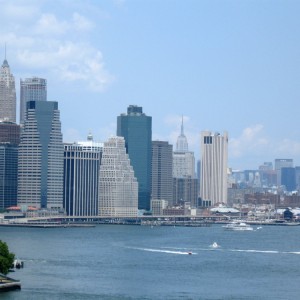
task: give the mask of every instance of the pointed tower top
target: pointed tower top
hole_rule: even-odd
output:
[[[183,120],[183,116],[182,114],[181,131],[180,135],[179,135],[177,140],[176,147],[177,151],[182,152],[188,152],[188,144],[186,136],[184,134]]]
[[[6,42],[5,45],[5,55],[4,60],[2,66],[3,67],[9,67],[9,65],[6,58]]]

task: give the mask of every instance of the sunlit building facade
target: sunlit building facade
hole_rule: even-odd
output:
[[[64,152],[61,129],[60,117],[60,113],[58,109],[58,103],[53,101],[49,102],[43,101],[29,101],[26,103],[27,109],[24,124],[21,134],[21,141],[19,146],[18,167],[18,204],[21,206],[33,206],[37,208],[41,208],[58,210],[63,208],[63,166]]]
[[[99,184],[99,201],[98,205],[99,209],[99,215],[109,217],[136,217],[138,214],[138,183],[133,171],[128,154],[126,152],[124,137],[111,137],[108,141],[104,143],[100,169]]]
[[[64,208],[68,216],[98,216],[98,200],[99,178],[99,174],[103,144],[95,142],[91,139],[86,141],[70,144],[64,143]]]
[[[36,77],[32,77],[32,78],[21,79],[20,82],[20,124],[23,124],[24,122],[26,110],[26,103],[29,101],[47,101],[47,83],[46,79]]]
[[[220,133],[216,133],[208,131],[201,131],[201,174],[200,178],[201,182],[200,187],[200,195],[202,203],[202,206],[212,206],[218,203],[222,203],[227,204],[227,175],[228,153],[228,136],[227,132],[224,132],[223,137]]]
[[[10,71],[10,68],[8,63],[6,59],[4,59],[4,61],[1,67],[0,74],[0,121],[7,121],[16,123],[16,99],[15,80],[13,75]]]

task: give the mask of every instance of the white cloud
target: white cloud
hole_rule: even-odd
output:
[[[74,28],[80,31],[84,31],[91,30],[94,26],[92,22],[83,16],[76,12],[74,13],[73,14],[73,22]]]
[[[18,68],[23,70],[23,73],[33,72],[42,74],[46,77],[53,77],[58,81],[73,82],[80,81],[83,87],[85,83],[86,88],[95,91],[103,91],[115,79],[106,69],[101,51],[91,44],[86,38],[87,31],[93,30],[94,26],[93,22],[86,17],[76,11],[70,11],[69,16],[64,18],[56,13],[44,11],[43,2],[30,2],[29,7],[25,7],[26,3],[21,1],[13,4],[9,4],[0,0],[3,6],[0,12],[0,20],[4,15],[8,20],[10,15],[14,21],[12,26],[8,23],[2,22],[0,30],[0,43],[7,43],[8,53],[8,61],[12,62],[10,57],[15,57],[14,65],[19,64]],[[24,14],[29,16],[18,19],[18,14],[20,14],[24,7]]]
[[[66,33],[70,26],[70,24],[66,21],[59,21],[56,17],[56,16],[52,14],[46,13],[47,14],[43,14],[37,22],[35,26],[35,30],[37,34],[46,35],[46,36],[53,35],[61,35]]]
[[[264,129],[263,125],[259,124],[258,124],[251,127],[248,127],[244,129],[241,135],[237,138],[231,138],[229,141],[229,154],[233,157],[239,157],[243,155],[248,155],[255,152],[259,151],[263,148],[268,148],[269,144],[269,142],[267,138],[263,136],[263,129]]]

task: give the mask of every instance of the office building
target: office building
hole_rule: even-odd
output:
[[[212,206],[218,203],[222,203],[227,204],[227,172],[228,150],[228,135],[226,131],[223,136],[221,134],[208,131],[201,131],[201,180],[200,190],[201,206]]]
[[[0,121],[0,143],[7,143],[15,145],[19,145],[20,141],[20,126],[15,123],[12,122]]]
[[[10,122],[0,122],[0,209],[5,209],[9,207],[17,205],[17,182],[18,160],[18,146],[20,139],[20,126],[14,123]]]
[[[138,181],[139,187],[138,207],[142,210],[150,210],[151,186],[151,169],[152,147],[152,117],[146,116],[141,107],[134,105],[130,105],[127,110],[127,114],[121,114],[117,119],[117,136],[122,136],[125,140],[125,146],[134,170],[134,174]]]
[[[3,63],[1,67],[0,76],[0,121],[5,121],[12,122],[16,123],[16,99],[15,80],[13,74],[10,72],[10,68],[6,58],[5,58]]]
[[[33,78],[27,78],[23,80],[21,78],[20,83],[20,124],[23,124],[24,122],[25,115],[26,111],[26,103],[29,101],[47,101],[47,83],[46,79],[44,79],[36,77],[31,77]]]
[[[172,184],[173,186],[172,169],[172,158],[173,146],[168,143],[169,142],[163,141],[153,141],[152,144],[152,194],[151,198],[158,200],[166,200],[170,205],[173,201],[173,191]]]
[[[292,167],[282,167],[281,170],[281,185],[285,187],[286,191],[291,192],[296,190],[296,169]]]
[[[160,199],[152,199],[151,202],[151,207],[152,215],[155,216],[159,216],[163,215],[163,211],[168,207],[168,201]]]
[[[54,101],[49,102],[43,101],[28,101],[26,104],[26,112],[23,130],[21,133],[21,141],[19,147],[18,168],[18,204],[21,206],[33,206],[37,208],[41,208],[58,210],[63,208],[63,177],[64,149],[62,139],[60,117],[60,113],[58,109],[58,103]]]
[[[275,170],[277,174],[277,186],[281,186],[282,185],[281,178],[281,169],[287,167],[287,168],[294,167],[293,164],[293,159],[275,159]]]
[[[196,206],[198,195],[198,188],[197,179],[195,175],[195,160],[194,153],[188,150],[188,142],[184,132],[183,121],[182,117],[181,130],[179,137],[178,135],[176,146],[176,151],[173,152],[173,201],[172,205],[177,206],[183,206],[187,203],[189,203],[194,207]]]
[[[124,137],[111,137],[108,141],[104,143],[102,156],[101,160],[99,182],[99,215],[107,217],[136,217],[138,214],[138,184],[128,155],[126,152]]]
[[[64,208],[68,216],[98,216],[98,196],[99,174],[100,165],[103,146],[103,143],[98,143],[93,141],[90,134],[89,136],[89,140],[72,144],[64,144]]]

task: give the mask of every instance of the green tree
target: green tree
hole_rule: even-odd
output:
[[[14,261],[15,255],[16,254],[14,254],[10,252],[6,243],[0,240],[0,273],[4,274],[5,276],[9,271]]]

